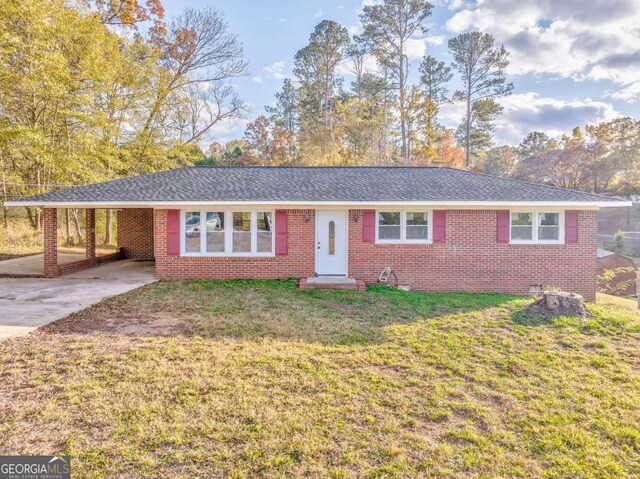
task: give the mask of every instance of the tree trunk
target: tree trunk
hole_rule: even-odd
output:
[[[400,49],[399,80],[399,96],[401,139],[401,155],[404,165],[408,167],[407,131],[406,124],[405,99],[405,91],[404,68],[404,63],[403,46],[401,42]]]
[[[79,221],[78,214],[78,210],[79,209],[75,208],[72,210],[72,214],[74,222],[74,226],[76,234],[78,239],[78,243],[76,243],[80,245],[84,244],[83,237],[81,230],[81,227]]]
[[[106,209],[105,222],[105,236],[103,244],[106,245],[110,245],[112,242],[112,210],[110,209]]]
[[[5,205],[5,202],[9,199],[8,196],[6,182],[6,177],[4,165],[4,161],[3,164],[3,216],[3,223],[5,228],[8,228],[7,213],[7,209]]]
[[[71,247],[72,243],[70,227],[70,223],[69,208],[65,208],[65,225],[66,245]]]
[[[470,147],[470,133],[471,117],[470,119],[471,111],[471,88],[470,83],[468,87],[467,103],[466,126],[466,146],[465,150],[466,154],[466,164],[467,168],[471,168]]]
[[[35,230],[37,230],[37,226],[34,215],[33,216],[33,211],[31,208],[27,207],[26,208],[27,216],[29,220],[31,227]]]
[[[385,86],[384,90],[383,105],[383,124],[381,130],[381,134],[379,142],[379,159],[377,159],[376,164],[379,164],[380,159],[382,160],[383,164],[388,165],[387,156],[387,123],[388,101],[388,90],[387,86],[388,74],[387,70],[385,68],[384,74]]]

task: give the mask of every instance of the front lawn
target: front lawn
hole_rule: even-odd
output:
[[[607,478],[640,476],[640,322],[634,311],[592,305],[590,318],[548,317],[529,307],[531,300],[495,294],[429,294],[374,287],[363,293],[340,291],[300,291],[293,282],[242,281],[230,282],[198,281],[182,283],[160,282],[111,299],[25,337],[0,343],[0,454],[71,454],[73,477],[417,477],[492,478],[496,477]]]

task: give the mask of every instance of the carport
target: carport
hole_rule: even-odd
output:
[[[115,261],[126,259],[142,261],[154,261],[153,223],[154,213],[153,208],[121,208],[116,210],[117,220],[117,248],[112,254],[96,255],[96,208],[85,207],[85,225],[84,254],[74,254],[60,253],[58,246],[58,210],[67,207],[80,208],[87,205],[61,205],[61,208],[29,203],[29,206],[43,206],[43,250],[42,254],[8,260],[0,262],[0,277],[38,277],[53,278]],[[7,202],[7,206],[25,206],[22,201]]]

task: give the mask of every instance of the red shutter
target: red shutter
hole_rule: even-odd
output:
[[[180,254],[180,210],[167,210],[167,222],[166,226],[167,238],[167,254],[171,256],[176,256]]]
[[[565,243],[578,243],[578,211],[565,211]]]
[[[375,242],[375,210],[365,210],[363,213],[363,223],[362,238],[363,242]]]
[[[510,236],[510,219],[511,215],[509,210],[497,210],[497,243],[508,243]]]
[[[446,240],[446,210],[434,210],[433,213],[433,241],[436,243],[444,243]]]
[[[275,255],[280,256],[287,255],[288,251],[287,249],[288,237],[288,219],[286,210],[276,210],[275,215]]]

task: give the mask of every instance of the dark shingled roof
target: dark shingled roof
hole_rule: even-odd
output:
[[[618,201],[612,198],[468,171],[442,167],[185,167],[163,172],[60,190],[23,199],[23,201],[60,202],[144,202],[221,201],[290,201],[313,202],[334,201],[357,202],[432,201],[597,202]]]

